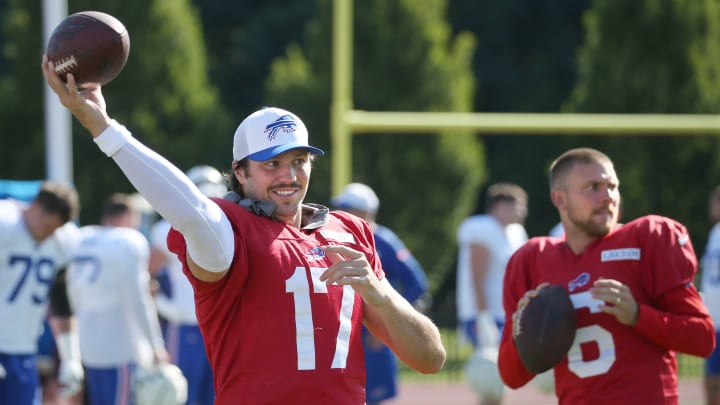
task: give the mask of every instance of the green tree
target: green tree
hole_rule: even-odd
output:
[[[147,1],[107,0],[101,1],[78,0],[68,2],[69,13],[91,9],[107,12],[122,21],[130,33],[131,52],[123,72],[103,89],[110,115],[128,126],[137,138],[167,157],[183,170],[195,164],[204,163],[226,168],[232,158],[230,148],[234,124],[219,103],[217,91],[208,81],[205,52],[198,16],[188,1]],[[3,177],[26,178],[44,178],[43,85],[39,64],[44,46],[41,37],[41,13],[39,2],[9,0],[3,22],[6,38],[3,54],[9,63],[8,72],[0,78],[0,111],[3,133],[16,135],[2,137],[0,148],[13,153],[0,163]],[[86,132],[74,121],[73,133],[80,135],[73,137],[74,175],[84,208],[81,219],[85,222],[95,221],[100,203],[108,193],[115,191],[132,191],[131,187],[117,167],[99,152]]]
[[[42,49],[40,34],[41,21],[37,2],[24,2],[17,0],[6,0],[0,18],[0,27],[2,31],[2,67],[0,79],[0,122],[1,128],[0,147],[3,156],[0,160],[0,177],[17,179],[40,178],[44,177],[44,141],[42,123],[43,91],[39,64],[41,59]]]
[[[212,81],[220,86],[223,103],[228,109],[235,112],[235,119],[239,121],[243,117],[260,107],[265,98],[265,82],[270,70],[272,60],[283,55],[289,42],[302,43],[304,28],[307,21],[314,17],[317,11],[313,0],[235,0],[231,2],[224,0],[192,0],[200,12],[207,47],[209,71]]]
[[[631,2],[595,2],[585,17],[587,41],[579,53],[580,78],[567,107],[568,111],[626,113],[720,113],[720,66],[716,63],[720,50],[720,0],[693,1],[677,0],[643,0]],[[709,226],[707,216],[707,201],[710,188],[720,182],[720,164],[717,158],[720,148],[717,135],[701,136],[623,136],[570,139],[568,143],[579,145],[589,142],[607,152],[615,160],[624,200],[623,211],[625,221],[649,213],[663,214],[678,219],[689,227],[697,251],[702,251]]]
[[[583,41],[581,18],[590,0],[564,0],[552,2],[542,2],[527,0],[486,1],[466,0],[449,0],[449,16],[455,30],[465,30],[473,32],[478,37],[478,45],[473,57],[474,74],[478,82],[474,97],[474,106],[477,111],[504,112],[556,112],[571,90],[576,77],[575,50]]]
[[[382,200],[378,220],[396,230],[418,257],[435,285],[452,270],[455,256],[455,231],[459,221],[471,211],[477,187],[484,178],[484,153],[481,143],[471,134],[450,133],[439,136],[410,134],[396,135],[372,135],[356,137],[353,144],[353,181],[365,182],[375,189]],[[409,0],[373,0],[354,4],[354,103],[356,108],[375,111],[470,111],[474,85],[470,64],[474,44],[473,36],[465,32],[454,37],[445,19],[446,4],[444,0],[417,2]],[[331,1],[322,0],[317,3],[318,17],[307,25],[304,47],[289,46],[285,57],[274,62],[268,81],[268,102],[297,111],[311,130],[313,142],[329,151],[329,118],[331,66]],[[329,161],[326,157],[316,164],[310,200],[328,202],[330,197]]]
[[[474,110],[480,112],[559,112],[576,80],[575,51],[583,41],[582,13],[588,8],[589,0],[566,0],[550,2],[541,2],[529,0],[481,1],[472,0],[450,0],[449,14],[454,29],[471,31],[478,37],[478,43],[473,58],[474,75],[478,83],[474,96]],[[489,134],[481,136],[486,148],[488,177],[486,184],[502,181],[517,183],[528,191],[530,212],[525,225],[530,235],[545,235],[559,218],[548,197],[547,170],[551,160],[565,147],[562,137],[551,135],[503,135]]]

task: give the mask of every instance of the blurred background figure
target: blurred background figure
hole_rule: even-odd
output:
[[[43,325],[42,332],[38,340],[38,349],[36,357],[36,363],[39,375],[42,392],[42,403],[45,405],[54,405],[59,400],[58,396],[59,384],[57,378],[58,374],[59,356],[57,352],[56,342],[51,330],[48,314],[46,316]],[[0,199],[11,199],[24,202],[30,202],[37,194],[42,184],[42,181],[36,180],[0,180]],[[65,268],[60,268],[56,276],[56,284],[58,277],[64,277]],[[52,296],[53,287],[50,295]]]
[[[40,339],[47,313],[48,296],[58,273],[67,263],[77,241],[77,228],[73,222],[79,214],[79,200],[75,189],[55,182],[3,182],[0,203],[0,298],[0,346],[0,404],[39,404],[41,400],[41,384],[36,359],[39,343],[52,342],[44,355],[54,357],[55,345],[50,335]],[[44,327],[51,328],[55,335],[60,363],[57,372],[58,387],[53,381],[56,377],[54,364],[49,368],[43,368],[47,391],[47,402],[57,400],[56,392],[68,396],[79,393],[82,385],[83,372],[76,346],[77,338],[70,316],[56,315],[51,317]]]
[[[182,270],[182,265],[175,255],[168,250],[166,240],[170,226],[168,222],[161,218],[151,229],[151,238],[153,262],[151,270],[160,286],[160,290],[155,299],[159,314],[166,320],[165,331],[166,344],[172,362],[180,368],[188,381],[188,405],[211,405],[215,398],[212,372],[208,359],[195,311],[195,305],[193,288]],[[217,169],[206,165],[192,167],[186,174],[205,196],[221,198],[227,191],[225,179]]]
[[[82,226],[80,243],[74,253],[67,274],[67,286],[70,303],[78,321],[80,351],[86,371],[86,385],[88,405],[124,405],[132,395],[132,377],[138,367],[150,368],[168,360],[155,308],[150,291],[150,277],[148,269],[150,249],[147,239],[138,229],[141,213],[133,206],[129,195],[117,193],[110,196],[102,208],[101,225]]]
[[[391,284],[403,297],[422,311],[428,308],[431,302],[426,274],[421,266],[399,237],[390,229],[375,222],[379,206],[379,198],[369,186],[359,183],[350,183],[339,194],[331,199],[331,204],[334,208],[349,212],[368,221],[373,230],[377,251],[387,278]],[[363,326],[363,343],[365,355],[367,380],[366,385],[367,405],[378,404],[397,395],[397,365],[395,357],[391,350],[374,337]]]
[[[458,323],[463,337],[472,345],[475,351],[466,367],[466,376],[472,388],[480,395],[482,405],[498,405],[502,399],[503,385],[496,367],[498,346],[505,315],[502,300],[503,280],[506,265],[511,255],[528,240],[528,236],[523,224],[527,215],[528,198],[526,193],[519,185],[508,183],[496,183],[488,187],[483,206],[478,205],[477,213],[465,219],[458,228],[457,239],[459,244],[456,291]]]
[[[701,262],[702,275],[701,280],[701,289],[704,301],[714,321],[716,336],[716,341],[720,340],[720,186],[716,186],[710,193],[708,209],[709,219],[713,225],[709,233],[707,244]],[[707,405],[720,405],[720,346],[716,345],[715,349],[709,358],[705,361],[704,384]]]

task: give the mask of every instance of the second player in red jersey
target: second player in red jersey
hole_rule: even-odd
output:
[[[697,259],[686,228],[674,220],[658,216],[645,216],[623,225],[617,223],[620,198],[617,179],[610,159],[599,151],[582,148],[568,151],[557,159],[551,169],[552,202],[558,207],[566,234],[564,238],[539,237],[532,239],[514,254],[507,266],[503,295],[507,317],[499,354],[499,368],[505,383],[513,389],[522,386],[534,377],[522,364],[513,341],[512,316],[533,296],[533,290],[544,283],[561,285],[568,291],[576,311],[578,329],[573,344],[566,357],[555,367],[556,393],[561,404],[678,404],[676,351],[706,357],[715,345],[712,321],[693,283],[697,268]]]

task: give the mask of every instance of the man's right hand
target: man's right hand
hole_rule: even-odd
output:
[[[100,86],[87,87],[80,91],[72,74],[67,74],[67,84],[65,84],[55,71],[53,63],[44,54],[41,66],[45,79],[50,87],[57,95],[62,105],[66,107],[85,128],[95,137],[99,136],[109,125],[111,121],[106,112],[106,105]]]

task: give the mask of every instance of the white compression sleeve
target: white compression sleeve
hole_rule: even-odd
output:
[[[135,139],[126,128],[113,120],[111,124],[102,134],[95,138],[95,142],[105,154],[113,159],[133,185],[158,213],[185,237],[189,254],[195,263],[209,271],[221,272],[228,269],[234,254],[234,236],[230,222],[220,207],[201,193],[195,185],[177,168],[164,158]]]

